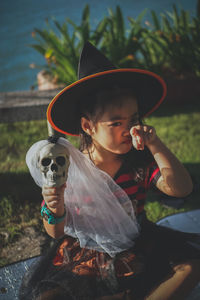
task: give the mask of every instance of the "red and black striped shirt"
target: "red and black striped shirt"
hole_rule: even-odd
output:
[[[115,182],[124,190],[129,197],[133,205],[136,215],[139,215],[144,210],[144,206],[146,198],[147,191],[154,185],[156,185],[156,183],[161,175],[159,168],[154,160],[152,162],[148,164],[148,166],[144,168],[145,167],[139,168],[140,167],[134,168],[129,165],[131,164],[124,163],[117,173],[114,178]]]

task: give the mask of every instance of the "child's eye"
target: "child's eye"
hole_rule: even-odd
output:
[[[113,127],[121,126],[122,123],[120,122],[116,122],[109,125]]]

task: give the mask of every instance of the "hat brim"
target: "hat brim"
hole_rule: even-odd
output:
[[[68,86],[58,93],[50,103],[47,110],[47,118],[52,127],[57,131],[69,135],[79,136],[80,132],[80,109],[87,105],[92,98],[90,96],[100,90],[114,86],[118,86],[132,89],[137,97],[139,108],[140,116],[145,117],[152,113],[162,102],[165,98],[167,89],[164,80],[156,74],[146,70],[136,69],[115,69],[106,71],[90,75],[79,80]]]

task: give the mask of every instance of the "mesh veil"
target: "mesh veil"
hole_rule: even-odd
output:
[[[65,225],[64,229],[65,233],[78,239],[82,248],[88,248],[108,253],[112,258],[118,253],[129,248],[134,245],[134,239],[139,235],[139,228],[131,202],[127,195],[114,181],[108,174],[100,170],[86,157],[68,141],[63,138],[59,138],[57,143],[67,148],[70,156],[70,165],[68,171],[67,186],[64,193],[65,205],[68,213],[65,221]],[[37,164],[40,150],[50,142],[46,140],[42,140],[31,146],[26,155],[26,162],[31,174],[37,185],[42,186],[42,178],[40,170]]]

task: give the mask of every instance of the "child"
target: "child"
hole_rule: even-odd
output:
[[[80,195],[80,204],[75,212],[69,209],[71,198],[67,196],[67,191],[71,188],[70,181],[60,187],[54,188],[43,185],[42,192],[46,206],[57,221],[53,224],[48,224],[48,218],[43,220],[45,229],[49,235],[59,241],[26,278],[21,289],[21,299],[71,299],[94,299],[98,300],[115,299],[149,299],[154,300],[177,299],[184,299],[190,291],[200,280],[200,242],[199,235],[183,233],[155,225],[146,218],[144,208],[146,193],[150,187],[155,186],[161,191],[171,196],[182,197],[191,193],[193,188],[191,178],[183,166],[158,137],[154,128],[143,123],[142,118],[148,115],[158,107],[166,95],[166,86],[162,79],[156,75],[147,71],[134,69],[117,69],[94,47],[90,43],[86,43],[81,54],[79,68],[79,81],[67,87],[54,98],[48,109],[48,120],[57,131],[65,134],[80,135],[81,141],[80,149],[82,157],[79,164],[81,171],[82,163],[92,162],[90,167],[94,169],[94,175],[85,177],[81,187],[78,179],[69,174],[75,182],[75,189]],[[99,191],[94,198],[94,205],[90,215],[85,214],[81,203],[92,202],[89,194],[81,193],[85,181],[85,188],[92,192]],[[102,177],[108,183],[114,197],[111,202],[107,201],[105,192]],[[119,238],[114,237],[117,224],[120,228]],[[78,230],[70,234],[69,228],[73,224]],[[126,220],[121,218],[126,210]],[[66,144],[60,138],[57,143]],[[121,204],[118,212],[117,207],[118,200]],[[84,231],[79,225],[84,224]],[[131,202],[131,208],[126,205]],[[116,183],[120,190],[115,188]]]

